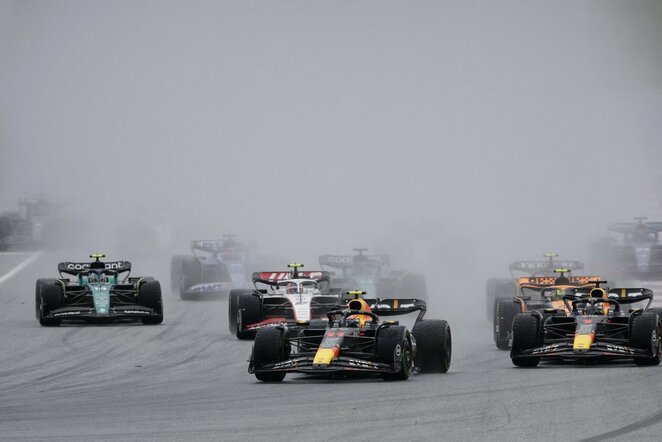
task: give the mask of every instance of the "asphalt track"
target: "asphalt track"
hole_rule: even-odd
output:
[[[542,365],[535,369],[514,369],[507,354],[492,347],[489,325],[484,322],[484,308],[480,303],[474,315],[466,303],[452,308],[448,315],[454,334],[454,350],[451,371],[442,375],[415,375],[405,382],[386,382],[375,379],[327,380],[295,375],[276,385],[259,383],[246,370],[251,343],[238,341],[227,333],[226,300],[183,302],[167,291],[167,267],[154,263],[152,273],[164,282],[165,322],[161,325],[74,325],[51,328],[40,327],[34,316],[34,281],[39,277],[54,276],[58,258],[46,253],[0,285],[0,335],[2,354],[0,361],[0,440],[96,441],[133,440],[438,440],[595,440],[618,439],[661,440],[662,423],[662,367],[636,367],[630,364],[590,365]]]

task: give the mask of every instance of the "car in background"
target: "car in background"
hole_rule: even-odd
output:
[[[367,255],[363,253],[369,249],[361,248],[355,248],[356,255],[321,255],[318,261],[323,270],[333,270],[331,285],[331,290],[343,294],[347,289],[359,287],[377,297],[384,298],[393,298],[402,297],[428,300],[426,281],[424,275],[406,271],[394,271],[390,269],[390,255]]]
[[[539,276],[554,277],[554,270],[560,268],[564,268],[570,271],[584,270],[584,263],[572,260],[555,260],[554,258],[558,256],[556,253],[546,253],[542,256],[547,260],[528,260],[516,261],[509,264],[510,277],[488,278],[486,286],[486,315],[488,320],[494,319],[496,300],[499,298],[511,298],[518,295],[517,278],[526,275],[534,277]]]
[[[101,322],[120,321],[140,321],[146,324],[160,324],[163,320],[163,307],[160,283],[151,277],[130,277],[131,263],[127,261],[102,262],[103,254],[91,254],[94,261],[90,263],[76,262],[62,262],[57,265],[60,278],[43,278],[37,280],[35,292],[35,309],[37,319],[42,326],[58,326],[64,321]],[[74,276],[73,280],[63,275]]]
[[[252,278],[255,289],[234,289],[230,291],[228,302],[228,318],[230,333],[241,339],[253,339],[259,329],[273,326],[277,324],[288,324],[292,327],[312,321],[326,318],[326,313],[339,304],[339,295],[328,292],[330,278],[328,272],[320,271],[304,271],[299,269],[304,265],[294,263],[288,265],[289,271],[277,271],[257,272],[253,273]]]
[[[236,235],[223,235],[223,239],[217,240],[194,240],[189,244],[193,255],[174,255],[171,260],[171,289],[179,294],[181,299],[186,300],[205,298],[229,292],[231,288],[245,286],[251,263],[249,250],[247,246],[236,239]]]

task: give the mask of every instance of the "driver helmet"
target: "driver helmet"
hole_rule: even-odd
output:
[[[294,294],[298,293],[298,286],[297,284],[292,282],[293,283],[288,283],[286,287],[286,293],[290,294]]]
[[[372,317],[369,315],[357,314],[347,316],[348,324],[351,320],[355,324],[360,328],[362,328],[373,321]],[[361,298],[353,299],[348,302],[348,308],[351,310],[357,310],[365,312],[371,312],[371,308],[365,300]]]

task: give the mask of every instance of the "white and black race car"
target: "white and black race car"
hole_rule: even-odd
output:
[[[251,276],[256,289],[232,289],[229,296],[229,331],[240,339],[253,339],[258,329],[281,324],[295,326],[317,320],[326,320],[328,311],[338,306],[339,299],[338,294],[328,292],[330,277],[329,273],[324,271],[300,271],[301,264],[289,264],[290,271],[256,272]]]

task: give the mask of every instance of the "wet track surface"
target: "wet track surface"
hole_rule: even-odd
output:
[[[458,308],[453,316],[447,315],[453,329],[454,351],[451,369],[446,375],[414,375],[406,382],[386,382],[376,379],[328,380],[288,374],[283,384],[262,384],[246,371],[251,342],[239,341],[228,335],[225,299],[186,303],[169,292],[166,273],[152,273],[164,283],[165,322],[161,325],[71,325],[53,328],[40,327],[34,316],[34,281],[54,274],[58,258],[46,254],[15,276],[0,285],[0,337],[3,353],[0,363],[0,440],[276,440],[307,439],[334,440],[569,440],[623,438],[659,440],[662,427],[662,367],[636,367],[631,364],[587,365],[542,365],[535,369],[514,369],[507,354],[493,348],[489,324],[485,323],[482,303],[473,315],[468,307]],[[482,301],[482,292],[475,299]]]

